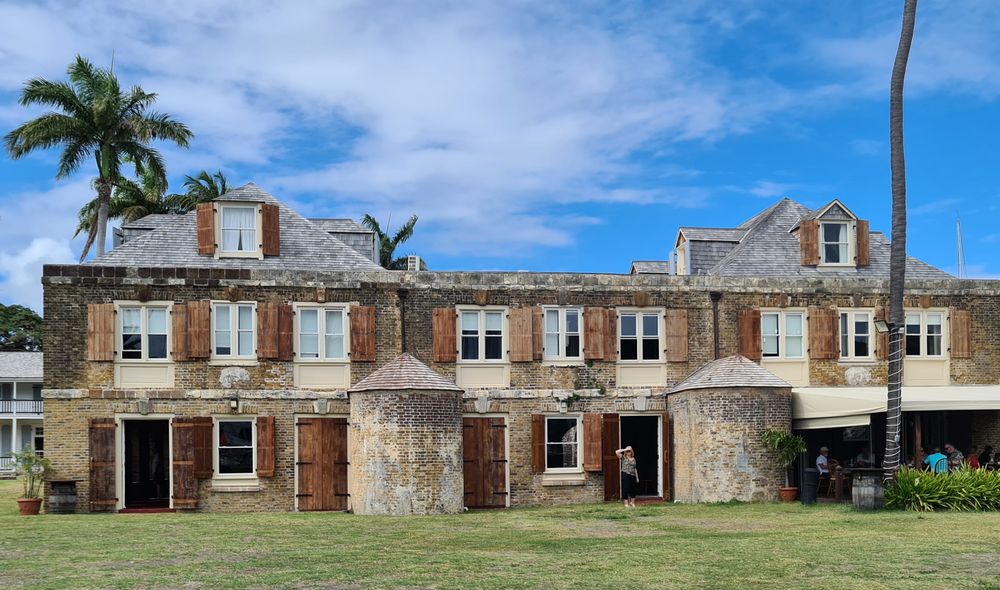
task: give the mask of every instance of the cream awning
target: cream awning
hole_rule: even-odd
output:
[[[793,389],[793,419],[795,429],[831,428],[864,425],[869,423],[868,415],[886,411],[886,399],[887,391],[885,387],[804,387]],[[902,391],[902,411],[977,410],[989,410],[1000,409],[1000,386],[993,385],[947,386],[903,386]]]

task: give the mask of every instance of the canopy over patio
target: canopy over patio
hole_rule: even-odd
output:
[[[870,414],[886,412],[887,387],[805,387],[792,389],[793,428],[797,430],[861,426],[870,425]],[[903,386],[902,391],[902,411],[973,410],[1000,410],[1000,385],[953,385],[949,386]]]

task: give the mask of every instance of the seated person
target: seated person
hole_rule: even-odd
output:
[[[941,451],[939,447],[935,447],[932,453],[926,456],[923,463],[928,466],[929,470],[935,473],[947,473],[948,469],[948,458]]]
[[[815,462],[817,470],[819,471],[819,477],[821,478],[830,476],[830,460],[828,459],[829,449],[825,446],[820,447],[820,453],[817,457]]]
[[[861,467],[869,467],[874,465],[874,457],[866,447],[861,447],[858,454],[854,459],[854,465]]]

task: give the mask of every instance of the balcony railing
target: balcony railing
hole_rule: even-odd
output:
[[[6,414],[27,415],[40,416],[43,412],[43,400],[0,400],[0,414]]]
[[[13,469],[13,458],[10,456],[0,456],[0,471],[9,471]]]

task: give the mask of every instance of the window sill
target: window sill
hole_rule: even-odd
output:
[[[469,367],[488,366],[492,367],[495,366],[509,366],[511,363],[505,360],[477,361],[467,361],[459,360],[454,364],[461,366],[471,366]]]
[[[804,357],[802,358],[792,358],[770,357],[762,357],[761,362],[767,362],[790,363],[799,363],[806,362],[808,359]]]
[[[581,360],[570,360],[548,359],[542,359],[542,366],[563,367],[574,367],[585,366],[585,361]]]
[[[583,486],[586,482],[586,476],[582,471],[571,473],[542,473],[542,485],[547,487],[564,486]]]
[[[869,366],[878,364],[877,360],[873,358],[843,358],[837,360],[838,364],[845,365],[862,365]]]
[[[217,254],[216,259],[252,259],[263,260],[264,258],[263,254],[259,252],[220,252]]]
[[[213,358],[208,361],[208,366],[259,366],[259,361],[256,359],[231,359]]]
[[[649,366],[666,365],[666,359],[648,360],[620,360],[616,361],[618,365],[627,366]]]
[[[248,477],[244,478],[215,478],[211,480],[211,491],[222,493],[251,492],[259,492],[261,489],[259,479],[255,477]]]
[[[309,366],[341,366],[350,364],[350,360],[346,359],[328,360],[305,360],[297,359],[293,361],[296,365]]]
[[[948,360],[948,357],[944,356],[904,356],[904,361],[935,361],[939,362],[941,361]]]

